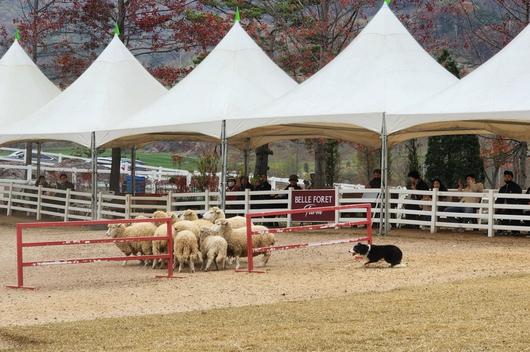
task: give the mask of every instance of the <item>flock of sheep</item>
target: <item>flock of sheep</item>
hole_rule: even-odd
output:
[[[195,210],[187,210],[179,214],[157,211],[153,213],[152,218],[173,218],[173,245],[174,268],[178,262],[178,273],[182,270],[185,264],[189,265],[191,272],[195,272],[195,263],[201,264],[202,270],[208,271],[213,262],[217,270],[226,268],[226,262],[235,259],[237,271],[240,265],[240,257],[247,257],[247,235],[245,218],[240,216],[225,218],[224,212],[216,206],[206,212],[200,220]],[[167,223],[145,223],[121,224],[108,224],[107,236],[114,238],[155,236],[160,237],[167,236]],[[168,245],[166,240],[155,240],[149,241],[116,243],[117,247],[127,256],[136,255],[158,255],[162,253],[168,253]],[[258,248],[272,246],[275,242],[274,234],[268,232],[267,227],[255,225],[251,229],[259,233],[252,236],[253,248]],[[165,260],[156,259],[152,261],[146,261],[141,265],[164,268],[167,264]],[[266,265],[270,257],[270,252],[264,252],[263,265]]]

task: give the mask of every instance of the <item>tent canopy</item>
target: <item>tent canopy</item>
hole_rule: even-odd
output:
[[[181,136],[187,139],[219,140],[222,120],[228,120],[227,125],[228,135],[232,127],[236,128],[248,116],[248,112],[264,105],[293,89],[297,84],[271,60],[243,29],[237,21],[223,39],[198,66],[164,96],[126,121],[116,126],[114,131],[103,132],[98,139],[100,143],[108,145],[140,144],[155,140],[172,139]]]
[[[253,114],[254,119],[242,121],[237,128],[240,133],[236,138],[250,138],[254,146],[284,137],[295,138],[305,138],[309,135],[324,136],[378,146],[383,114],[390,111],[396,111],[414,103],[422,101],[455,83],[457,79],[435,61],[417,42],[392,12],[385,2],[382,7],[362,31],[335,59],[293,91],[280,98],[270,106],[258,111]]]
[[[91,143],[91,132],[110,129],[162,95],[167,91],[158,81],[154,79],[127,49],[116,35],[108,46],[81,76],[65,90],[47,104],[26,118],[7,126],[0,139],[2,143],[24,140],[62,140],[74,142],[89,147]]]
[[[26,117],[47,103],[59,94],[60,90],[43,74],[19,44],[16,39],[8,50],[0,60],[0,124],[4,127]]]
[[[521,140],[530,140],[530,65],[530,26],[528,26],[502,50],[455,85],[449,88],[432,98],[415,105],[403,109],[389,119],[389,132],[391,141],[396,142],[416,137],[427,136],[461,134],[486,134],[493,133]]]

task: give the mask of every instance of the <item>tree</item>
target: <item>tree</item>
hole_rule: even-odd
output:
[[[325,142],[326,172],[325,171],[326,179],[326,187],[333,187],[334,183],[338,181],[340,173],[340,164],[339,143],[337,140],[329,139]]]
[[[269,149],[269,144],[266,144],[259,147],[255,149],[256,159],[254,173],[254,175],[258,176],[259,175],[267,175],[269,170],[268,163],[268,159],[270,155],[273,155],[273,151]]]
[[[407,162],[408,170],[411,171],[417,171],[421,173],[419,174],[422,174],[422,170],[420,169],[420,165],[418,151],[417,143],[416,139],[413,139],[407,142],[407,152],[408,150],[407,158]]]

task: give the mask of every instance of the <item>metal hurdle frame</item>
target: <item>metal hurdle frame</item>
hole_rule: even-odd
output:
[[[136,219],[104,220],[82,221],[58,222],[47,222],[17,223],[16,228],[17,254],[17,285],[8,285],[7,288],[35,290],[35,287],[24,286],[24,267],[31,267],[55,265],[70,264],[81,264],[108,261],[148,260],[157,259],[163,259],[168,260],[167,271],[167,276],[155,276],[158,278],[166,278],[170,279],[175,278],[173,275],[173,257],[172,253],[173,243],[173,227],[171,218],[159,218],[155,219]],[[28,247],[58,246],[115,243],[120,243],[144,241],[152,241],[155,240],[168,240],[168,254],[152,255],[109,257],[93,258],[69,259],[38,261],[23,262],[23,248]],[[58,227],[74,227],[90,225],[101,225],[131,223],[141,223],[143,222],[165,222],[167,226],[167,236],[163,236],[155,237],[151,236],[139,237],[94,239],[86,240],[69,240],[55,241],[33,242],[23,242],[23,229],[35,228]]]
[[[254,254],[293,249],[299,248],[314,247],[337,244],[352,243],[366,241],[372,245],[372,210],[370,202],[362,204],[356,204],[302,209],[246,213],[246,219],[247,241],[247,253],[248,259],[247,270],[240,270],[250,273],[265,273],[262,271],[255,271],[254,268],[253,258]],[[313,230],[346,227],[360,225],[367,225],[367,236],[358,238],[307,243],[303,243],[257,248],[253,248],[252,235],[261,233],[258,231],[252,231],[252,218],[289,214],[301,214],[313,212],[323,212],[347,210],[349,209],[366,209],[366,218],[362,220],[339,223],[331,223],[315,225],[299,226],[275,229],[269,229],[268,233],[283,233],[296,232],[306,230]]]

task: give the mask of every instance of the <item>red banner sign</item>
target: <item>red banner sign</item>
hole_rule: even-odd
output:
[[[291,209],[306,209],[329,206],[335,206],[335,189],[329,190],[292,190]],[[329,212],[313,212],[309,211],[306,213],[292,215],[292,221],[311,222],[335,222],[335,214],[333,211]]]

